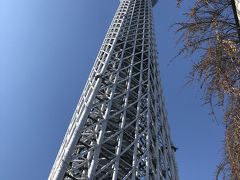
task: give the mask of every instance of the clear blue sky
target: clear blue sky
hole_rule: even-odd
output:
[[[108,27],[119,3],[117,0],[12,0],[0,0],[0,127],[0,180],[45,180],[48,176],[79,98]],[[202,105],[201,94],[197,86],[184,86],[187,74],[191,66],[190,61],[180,58],[168,65],[171,58],[176,55],[175,41],[176,37],[173,30],[169,30],[169,26],[182,18],[181,13],[176,7],[175,0],[160,0],[154,9],[154,16],[162,81],[173,141],[179,149],[177,153],[177,160],[180,178],[184,180],[204,180],[213,179],[217,163],[221,160],[223,143],[223,131],[220,125],[213,121],[208,114],[208,107]]]

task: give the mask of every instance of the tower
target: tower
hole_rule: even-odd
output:
[[[156,4],[157,0],[120,0],[120,4],[110,26],[97,57],[79,102],[74,113],[60,149],[50,174],[49,180],[60,180],[111,179],[115,180],[130,179],[178,180],[174,154],[176,149],[172,144],[163,100],[157,61],[156,49],[154,31],[152,21],[152,7]]]

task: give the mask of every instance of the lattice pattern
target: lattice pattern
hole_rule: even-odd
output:
[[[66,180],[75,179],[143,179],[169,179],[174,180],[178,179],[177,174],[174,157],[175,148],[171,143],[160,83],[157,61],[154,33],[152,22],[152,0],[122,0],[109,29],[92,70],[69,127],[50,175],[48,179],[62,179]]]

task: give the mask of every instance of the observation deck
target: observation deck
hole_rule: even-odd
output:
[[[152,0],[152,6],[155,6],[158,1],[159,0]],[[122,0],[119,1],[121,2]]]

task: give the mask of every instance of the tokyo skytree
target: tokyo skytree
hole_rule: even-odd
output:
[[[63,141],[49,176],[48,180],[124,180],[128,179],[145,180],[178,180],[178,176],[175,158],[175,153],[176,149],[171,140],[160,80],[157,54],[152,15],[152,8],[157,2],[157,0],[120,0],[120,4],[109,28],[92,69]]]

